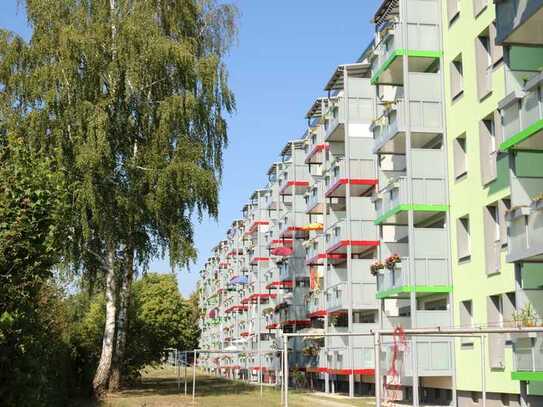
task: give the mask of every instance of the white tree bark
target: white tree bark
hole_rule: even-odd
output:
[[[106,309],[106,315],[104,332],[102,346],[102,350],[99,362],[93,381],[93,386],[94,394],[98,397],[103,396],[106,391],[111,370],[112,359],[114,350],[114,346],[116,322],[116,280],[114,264],[115,262],[115,248],[108,248],[106,264],[106,285],[105,289]]]
[[[133,263],[134,255],[133,249],[128,247],[125,267],[121,286],[119,294],[119,307],[117,321],[117,328],[116,343],[114,351],[113,364],[109,381],[109,390],[114,391],[119,390],[122,380],[122,370],[124,362],[126,346],[128,323],[128,309],[130,301],[131,289],[133,278],[134,267]]]

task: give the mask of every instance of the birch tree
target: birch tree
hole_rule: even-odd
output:
[[[25,0],[24,4],[33,35],[28,43],[6,31],[0,32],[0,86],[11,102],[2,104],[2,118],[15,117],[28,145],[51,159],[56,171],[63,173],[69,189],[70,212],[66,216],[70,225],[65,232],[63,260],[75,270],[89,274],[104,273],[106,317],[101,356],[92,385],[97,395],[105,393],[109,379],[114,389],[121,379],[126,337],[130,287],[135,270],[144,267],[153,256],[169,254],[172,266],[185,266],[195,258],[192,219],[207,215],[216,216],[223,150],[227,143],[226,116],[235,109],[235,101],[229,86],[224,59],[236,36],[237,13],[233,6],[218,4],[213,0]]]

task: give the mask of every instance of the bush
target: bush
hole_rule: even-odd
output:
[[[59,292],[55,287],[45,286],[40,292],[36,302],[32,304],[26,304],[11,312],[4,311],[0,318],[0,398],[3,406],[58,406],[65,405],[71,395],[72,383],[72,371],[71,348],[65,337],[66,322],[64,305],[60,297]]]

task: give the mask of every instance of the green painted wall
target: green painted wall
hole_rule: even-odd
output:
[[[541,177],[541,174],[543,174],[543,152],[537,151],[517,151],[515,159],[515,170],[517,177]]]
[[[460,327],[459,308],[460,301],[473,300],[474,323],[485,325],[487,321],[487,297],[496,294],[515,291],[515,285],[513,265],[506,263],[505,258],[506,252],[502,251],[500,273],[487,277],[485,270],[483,220],[483,210],[485,206],[509,195],[508,168],[507,156],[498,159],[498,179],[486,186],[482,187],[479,153],[479,121],[494,111],[505,93],[504,70],[503,63],[496,67],[492,75],[493,92],[480,103],[477,94],[475,62],[475,38],[492,23],[495,17],[494,6],[492,0],[488,0],[487,8],[478,16],[474,17],[472,0],[460,0],[460,15],[449,28],[446,13],[446,1],[442,1],[444,62],[445,98],[447,121],[447,138],[449,170],[450,207],[452,239],[451,245],[453,286],[453,303],[454,324]],[[461,348],[458,341],[455,351],[456,355],[457,389],[467,391],[481,391],[480,364],[480,347],[476,339],[472,348]],[[487,392],[519,393],[519,383],[511,380],[512,352],[511,348],[505,348],[506,368],[501,370],[487,370]],[[470,220],[471,252],[470,260],[459,263],[457,255],[456,238],[456,219],[467,214]],[[467,162],[468,174],[459,181],[455,180],[453,170],[453,139],[462,134],[466,135]],[[452,103],[451,99],[450,74],[449,64],[460,53],[462,54],[464,94]],[[486,362],[488,367],[488,356]]]
[[[513,46],[510,50],[510,66],[512,70],[527,71],[539,71],[543,70],[543,48],[528,47],[520,46]]]

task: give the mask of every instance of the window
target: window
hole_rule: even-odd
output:
[[[460,302],[460,323],[462,328],[473,328],[474,324],[473,315],[473,305],[472,300],[466,300]],[[462,346],[473,346],[473,338],[463,338],[461,342]]]
[[[506,216],[511,208],[511,202],[509,198],[506,198],[499,201],[498,202],[499,230],[500,228],[499,235],[502,248],[507,247],[508,243],[507,227],[507,223]]]
[[[459,14],[459,0],[447,0],[447,13],[449,24],[451,24],[458,18]]]
[[[451,61],[450,68],[450,76],[451,96],[452,100],[458,99],[463,93],[463,67],[462,56],[460,53],[455,59]]]
[[[485,270],[487,275],[494,274],[500,271],[500,257],[502,244],[501,243],[500,236],[499,211],[497,202],[483,208],[483,221],[484,231],[485,253]]]
[[[459,261],[469,260],[471,253],[470,230],[469,220],[469,216],[467,215],[457,219],[457,255]]]
[[[489,30],[487,27],[475,40],[475,54],[476,68],[477,94],[480,101],[485,98],[491,93],[492,87],[492,69],[491,44],[489,34]]]
[[[481,180],[483,187],[497,178],[497,163],[499,152],[498,147],[501,141],[501,117],[498,111],[495,111],[479,122],[480,158]]]
[[[503,369],[505,366],[505,342],[506,338],[505,335],[495,334],[489,334],[488,341],[490,369]],[[501,294],[489,296],[487,300],[487,323],[489,327],[503,327],[504,323],[503,312],[504,314],[503,297]]]
[[[376,321],[376,317],[375,313],[370,313],[357,311],[353,311],[353,323],[375,323]]]
[[[494,67],[498,64],[503,61],[503,46],[497,45],[496,41],[497,31],[496,24],[494,21],[489,27],[490,49],[492,66]]]
[[[489,0],[473,0],[473,7],[474,17],[478,17],[482,12],[482,11],[486,9],[487,5],[487,4]]]
[[[462,134],[454,139],[453,151],[454,155],[454,171],[455,179],[458,180],[465,177],[467,174],[467,168],[466,135]]]

